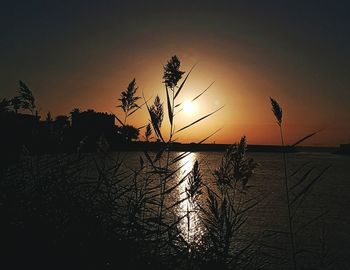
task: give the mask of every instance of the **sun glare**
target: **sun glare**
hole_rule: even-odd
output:
[[[191,113],[195,112],[195,106],[193,102],[189,101],[185,101],[183,105],[183,109],[185,113]]]

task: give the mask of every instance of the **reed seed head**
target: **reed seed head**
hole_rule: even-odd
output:
[[[282,122],[282,109],[279,104],[276,100],[270,97],[271,104],[272,106],[272,110],[276,118],[278,125],[281,126]]]
[[[176,86],[178,82],[182,77],[182,75],[186,72],[181,71],[180,68],[180,64],[181,64],[177,56],[175,55],[171,57],[171,58],[164,67],[164,73],[163,77],[165,85],[170,88],[172,89]]]
[[[126,90],[121,93],[121,98],[117,100],[121,101],[121,105],[117,106],[122,108],[124,112],[128,113],[127,112],[134,108],[139,107],[136,103],[137,100],[141,98],[137,96],[135,96],[135,94],[138,88],[136,85],[136,81],[134,78],[129,84]]]

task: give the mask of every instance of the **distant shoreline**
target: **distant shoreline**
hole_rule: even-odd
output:
[[[169,149],[171,151],[197,152],[222,152],[226,150],[231,144],[207,144],[185,143],[172,143]],[[119,151],[158,151],[165,148],[166,144],[159,142],[132,142],[132,143],[120,146],[112,150]],[[318,152],[335,153],[340,148],[334,147],[328,147],[306,146],[296,146],[298,147],[285,146],[285,152]],[[278,145],[262,145],[251,144],[247,145],[247,152],[265,152],[280,153],[283,151],[283,147]]]

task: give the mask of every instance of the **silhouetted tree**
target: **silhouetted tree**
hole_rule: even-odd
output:
[[[70,124],[69,119],[67,116],[63,115],[60,115],[56,117],[54,123],[54,128],[55,132],[58,136],[62,136],[63,133],[65,129],[69,128]]]
[[[122,136],[125,141],[130,142],[133,140],[137,140],[139,135],[139,129],[136,128],[130,125],[125,125],[117,128],[117,133]]]
[[[82,112],[81,111],[79,108],[74,108],[70,113],[71,122],[72,126],[75,124],[73,123],[78,115]]]
[[[136,85],[136,82],[135,77],[129,84],[126,90],[121,93],[121,98],[117,100],[121,101],[121,105],[116,106],[122,108],[125,114],[124,119],[124,123],[122,124],[126,125],[127,117],[133,113],[132,109],[139,108],[140,108],[136,103],[136,101],[141,98],[137,96],[135,96],[135,94],[138,88]]]
[[[80,109],[78,108],[74,108],[70,113],[70,115],[77,114],[81,113],[80,112]]]
[[[18,98],[20,99],[21,108],[29,110],[32,113],[30,114],[34,114],[34,111],[36,107],[35,104],[35,99],[30,89],[25,83],[20,80],[19,83],[19,94]]]
[[[63,128],[69,127],[69,118],[67,116],[63,115],[60,115],[55,118],[55,125]]]

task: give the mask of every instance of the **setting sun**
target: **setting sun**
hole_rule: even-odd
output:
[[[194,103],[190,101],[186,100],[183,105],[183,110],[184,112],[189,114],[190,113],[194,113],[196,111],[196,107]]]

